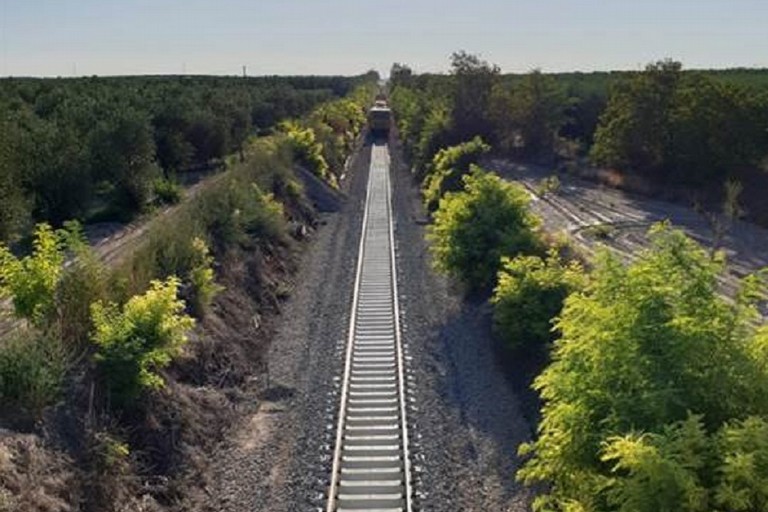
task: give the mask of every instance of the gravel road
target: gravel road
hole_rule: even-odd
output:
[[[403,334],[408,363],[411,434],[417,511],[528,511],[532,494],[514,482],[517,445],[529,438],[532,431],[520,412],[520,403],[492,349],[487,306],[466,303],[448,281],[432,272],[424,237],[424,216],[416,188],[396,151],[392,156],[396,239]],[[322,223],[303,258],[301,270],[269,353],[269,385],[264,384],[259,410],[243,416],[216,457],[216,472],[208,490],[210,511],[247,512],[321,511],[328,483],[342,362],[371,146],[366,146],[352,161],[346,190],[348,197],[340,212],[323,214]]]

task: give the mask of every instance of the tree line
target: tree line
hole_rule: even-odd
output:
[[[345,95],[370,77],[263,77],[251,78],[183,76],[177,77],[128,77],[61,79],[7,78],[0,83],[0,241],[13,242],[29,233],[34,222],[46,221],[60,227],[65,220],[125,220],[146,208],[154,196],[162,196],[163,187],[187,170],[206,166],[212,161],[241,150],[247,138],[254,133],[269,133],[282,120],[304,115],[321,103]]]
[[[522,75],[502,75],[498,67],[472,54],[457,52],[451,57],[451,72],[446,75],[426,74],[416,75],[405,65],[395,64],[390,73],[391,100],[397,112],[397,124],[407,152],[420,172],[424,171],[439,148],[464,142],[478,135],[497,152],[511,157],[551,162],[554,157],[587,157],[593,164],[634,172],[660,185],[695,187],[724,184],[739,169],[764,165],[768,152],[768,74],[765,70],[685,71],[679,62],[668,60],[655,62],[638,72],[545,74],[538,70]]]

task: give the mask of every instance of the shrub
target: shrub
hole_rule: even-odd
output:
[[[422,177],[422,173],[426,171],[426,168],[440,149],[451,144],[455,139],[451,132],[451,119],[450,112],[447,106],[440,104],[434,105],[426,105],[424,115],[423,127],[415,143],[414,154],[414,164],[419,171],[417,176]]]
[[[561,186],[561,181],[557,175],[553,175],[542,179],[539,183],[536,188],[536,194],[540,196],[545,196],[550,194],[555,195],[560,192]]]
[[[323,146],[317,142],[315,132],[310,128],[303,128],[295,123],[285,123],[283,127],[292,145],[295,156],[299,163],[319,177],[327,180],[330,179],[329,167],[323,156]]]
[[[616,226],[609,224],[593,224],[595,225],[586,226],[582,231],[584,235],[597,239],[602,240],[607,240],[613,237],[616,230]]]
[[[44,408],[58,398],[63,378],[68,367],[69,359],[60,342],[55,337],[33,332],[22,332],[5,339],[0,346],[0,404],[29,414],[34,418],[39,418]]]
[[[204,229],[217,249],[223,251],[236,245],[249,245],[260,238],[285,241],[286,229],[282,205],[276,201],[273,195],[263,193],[256,183],[244,183],[239,180],[232,180],[210,190],[200,198],[197,214]]]
[[[212,267],[214,260],[206,243],[200,238],[197,237],[192,240],[192,246],[196,254],[196,258],[188,274],[188,277],[191,289],[190,308],[193,314],[198,318],[203,318],[206,312],[216,295],[224,289],[221,285],[216,284],[214,272]]]
[[[434,217],[434,224],[429,227],[428,234],[436,267],[440,270],[455,277],[474,290],[493,286],[502,256],[540,252],[540,244],[536,231],[539,221],[528,209],[529,197],[521,186],[508,182],[475,166],[470,174],[463,178],[465,189],[461,192],[449,192],[441,199]]]
[[[579,507],[584,510],[710,510],[724,471],[719,466],[742,463],[726,456],[711,463],[707,448],[703,467],[686,443],[693,439],[693,426],[686,424],[692,414],[700,418],[702,432],[710,439],[725,426],[752,416],[765,418],[768,412],[768,330],[763,326],[756,305],[765,292],[764,284],[755,278],[747,279],[735,303],[719,296],[717,278],[724,269],[723,262],[711,260],[703,249],[680,232],[661,225],[650,230],[651,247],[629,266],[607,251],[599,254],[592,275],[583,292],[570,295],[556,324],[563,337],[554,343],[553,361],[534,382],[544,401],[538,439],[521,450],[533,455],[517,476],[527,482],[548,482],[548,492],[539,501],[539,508]],[[652,505],[642,508],[627,496],[639,492]],[[708,506],[698,506],[697,484],[707,493]],[[760,448],[754,439],[742,445],[745,451]],[[729,507],[725,509],[757,510],[761,509]],[[687,432],[680,441],[679,428]],[[753,483],[766,476],[760,472]],[[755,470],[767,471],[758,463]]]
[[[55,295],[56,308],[55,315],[55,332],[69,349],[76,350],[87,346],[92,326],[90,307],[93,302],[106,299],[110,294],[108,271],[90,247],[83,243],[74,248],[73,253],[74,257],[65,268],[57,287]]]
[[[601,460],[612,465],[611,472],[617,477],[605,479],[607,507],[611,510],[624,510],[636,512],[678,511],[703,512],[711,510],[705,485],[701,478],[701,469],[708,466],[708,453],[713,447],[699,416],[690,416],[685,420],[663,427],[660,433],[630,434],[608,438],[603,446]]]
[[[38,224],[35,232],[32,254],[21,258],[16,257],[6,246],[0,244],[0,297],[7,296],[11,297],[16,316],[26,319],[39,326],[48,321],[55,307],[55,292],[62,275],[66,249],[82,241],[81,229],[76,223],[68,224],[66,229],[55,231],[47,224]]]
[[[448,191],[459,191],[462,187],[462,179],[469,171],[471,165],[477,164],[481,157],[490,151],[490,147],[478,136],[471,140],[458,145],[441,149],[434,157],[427,176],[424,181],[424,197],[427,208],[431,211],[435,210],[441,197]]]
[[[166,178],[158,178],[153,183],[153,194],[159,204],[176,204],[180,202],[182,198],[182,189],[180,185],[174,181]]]
[[[164,282],[153,281],[148,291],[143,295],[133,297],[123,306],[98,302],[92,306],[94,328],[92,339],[96,347],[96,361],[108,385],[110,393],[118,405],[127,406],[144,390],[160,389],[165,383],[157,371],[167,366],[179,354],[187,340],[186,332],[194,326],[194,320],[183,313],[186,305],[176,297],[180,283],[177,278],[172,277]]]
[[[741,511],[764,510],[768,509],[768,421],[763,417],[752,416],[742,420],[730,422],[719,431],[715,441],[720,463],[717,473],[720,477],[715,492],[715,501],[721,507],[727,510]]]
[[[570,293],[581,288],[585,279],[583,270],[578,263],[564,265],[553,248],[545,259],[535,256],[519,256],[515,258],[502,258],[501,270],[498,275],[498,282],[491,300],[494,306],[494,320],[496,329],[503,339],[506,346],[513,349],[538,349],[553,340],[552,320],[560,313],[565,299]]]

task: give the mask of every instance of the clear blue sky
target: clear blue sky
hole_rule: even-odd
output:
[[[237,74],[245,63],[250,74],[357,74],[373,68],[386,73],[393,61],[405,62],[420,71],[445,71],[451,51],[466,49],[500,65],[504,71],[514,72],[539,67],[547,71],[578,70],[635,69],[650,61],[667,57],[682,60],[686,67],[768,66],[768,0],[249,0],[0,0],[0,75],[37,75],[52,76],[165,73]]]

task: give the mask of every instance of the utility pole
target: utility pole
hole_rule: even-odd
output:
[[[246,78],[247,76],[247,69],[246,65],[243,65],[242,68],[243,78]]]

